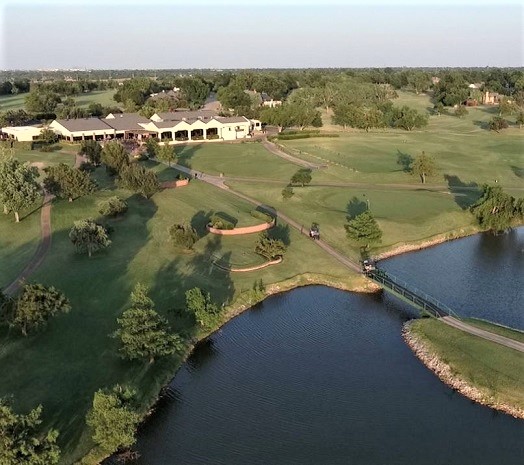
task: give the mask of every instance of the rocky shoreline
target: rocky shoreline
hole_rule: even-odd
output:
[[[472,227],[470,228],[463,228],[446,233],[440,234],[429,239],[415,243],[407,243],[399,245],[376,255],[375,260],[381,260],[406,253],[421,250],[454,240],[474,235],[483,231],[477,227]]]
[[[493,397],[486,394],[479,389],[460,378],[460,376],[454,373],[450,366],[443,361],[433,352],[429,346],[413,334],[411,330],[412,320],[404,324],[402,334],[404,340],[420,361],[428,368],[444,383],[464,396],[480,404],[505,413],[520,419],[524,419],[524,409],[496,401]]]

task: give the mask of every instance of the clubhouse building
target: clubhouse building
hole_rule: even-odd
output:
[[[180,111],[157,113],[148,119],[136,113],[119,113],[109,114],[104,118],[56,119],[49,126],[61,139],[73,142],[85,140],[131,139],[140,140],[152,137],[171,144],[178,143],[198,142],[214,140],[219,141],[232,141],[251,137],[253,131],[259,127],[258,121],[252,121],[243,116],[235,117],[228,117],[218,116],[215,111],[201,110],[197,111]]]

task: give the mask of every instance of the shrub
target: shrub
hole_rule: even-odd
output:
[[[101,202],[98,204],[99,208],[99,214],[106,216],[116,216],[124,213],[127,211],[128,207],[127,203],[119,197],[113,196],[106,200]]]
[[[169,229],[169,233],[174,244],[178,246],[182,247],[186,249],[191,249],[198,239],[199,238],[196,230],[187,224],[175,224]]]
[[[469,113],[467,109],[463,105],[459,105],[455,110],[454,112],[455,116],[460,117],[460,118],[467,115]]]
[[[274,260],[280,258],[285,254],[286,248],[282,240],[270,238],[266,232],[262,232],[259,236],[257,241],[255,245],[255,252],[263,257],[269,261]]]
[[[253,217],[261,220],[267,223],[271,223],[274,219],[271,215],[268,214],[258,210],[255,209],[250,212],[250,213]]]
[[[213,228],[217,229],[226,230],[230,230],[234,229],[234,224],[228,221],[217,215],[213,215],[210,220],[210,224]]]
[[[495,116],[490,120],[489,125],[489,129],[498,132],[498,131],[503,129],[508,128],[508,122],[503,118],[499,116]]]

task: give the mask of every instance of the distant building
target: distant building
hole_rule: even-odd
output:
[[[215,140],[231,141],[250,137],[255,128],[257,123],[243,116],[227,117],[218,116],[214,111],[199,110],[201,111],[181,111],[157,113],[148,119],[136,113],[110,114],[103,118],[58,119],[53,121],[49,127],[58,134],[60,138],[73,142],[85,140],[133,139],[141,140],[150,137],[157,137],[161,142],[174,143]]]
[[[482,103],[486,105],[498,105],[503,96],[501,94],[493,92],[486,91],[483,95],[482,99]]]
[[[275,100],[266,93],[261,91],[260,93],[255,90],[251,91],[251,90],[244,91],[249,95],[261,106],[268,107],[270,108],[282,105],[282,100]]]
[[[1,128],[1,133],[6,136],[2,138],[4,138],[22,142],[27,142],[37,140],[39,139],[43,126],[39,125],[40,126],[27,126],[5,127]]]

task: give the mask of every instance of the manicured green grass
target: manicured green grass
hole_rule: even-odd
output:
[[[79,106],[86,107],[91,103],[99,103],[105,106],[118,106],[118,103],[113,100],[113,95],[117,92],[113,89],[102,91],[95,91],[78,96],[73,97]],[[0,111],[17,110],[25,108],[25,99],[28,93],[23,93],[23,94],[0,96]]]
[[[422,340],[443,361],[448,364],[457,376],[482,391],[486,396],[499,402],[524,408],[524,354],[519,352],[463,332],[457,329],[450,327],[435,319],[422,319],[413,323],[411,330],[414,335]],[[498,333],[501,327],[485,324],[484,327]],[[510,332],[506,332],[505,336],[510,336]]]
[[[25,97],[29,94],[25,93],[14,95],[4,95],[0,96],[0,111],[5,112],[5,111],[23,109],[25,104]]]
[[[466,319],[467,323],[471,325],[491,332],[503,336],[523,342],[524,342],[524,332],[514,329],[492,323],[486,321],[473,318]]]
[[[458,206],[453,197],[446,192],[433,192],[422,190],[393,190],[385,188],[377,189],[366,186],[360,189],[353,188],[315,187],[294,188],[295,195],[290,199],[284,200],[281,195],[282,186],[259,183],[248,183],[230,182],[230,186],[283,212],[308,227],[314,222],[319,223],[323,239],[341,251],[357,258],[359,257],[358,247],[348,241],[344,228],[348,215],[353,216],[366,210],[368,204],[383,231],[381,249],[387,249],[404,242],[417,241],[454,230],[472,227],[474,218]]]
[[[19,274],[27,264],[37,248],[40,238],[40,207],[43,199],[39,199],[32,207],[24,211],[20,215],[21,219],[20,223],[16,223],[13,214],[5,215],[0,213],[0,289],[9,285]]]
[[[271,154],[260,143],[246,142],[226,144],[211,143],[196,145],[189,145],[175,148],[178,158],[178,163],[185,166],[214,175],[222,173],[226,176],[241,177],[249,177],[265,179],[280,179],[288,182],[293,173],[297,171],[298,167]]]
[[[99,103],[104,106],[119,106],[120,104],[116,102],[113,98],[114,94],[116,93],[116,89],[108,89],[110,90],[98,91],[93,91],[79,96],[75,96],[74,98],[78,105],[82,107],[87,107],[91,103]]]
[[[404,172],[397,162],[400,153],[415,157],[423,151],[435,157],[439,170],[438,175],[428,179],[429,184],[450,185],[494,183],[496,179],[504,188],[522,188],[522,170],[524,166],[522,161],[524,131],[514,126],[499,133],[491,132],[485,129],[489,120],[498,113],[496,107],[468,108],[469,114],[462,119],[452,115],[430,116],[429,125],[424,129],[411,132],[391,129],[375,130],[368,132],[350,129],[345,132],[340,126],[328,127],[327,130],[339,129],[340,138],[300,139],[280,142],[298,156],[310,161],[327,163],[330,167],[318,176],[318,180],[331,177],[358,182],[418,184],[419,179]],[[428,96],[401,92],[398,99],[394,101],[395,105],[406,104],[421,111],[433,107]]]
[[[195,286],[206,289],[217,302],[248,301],[245,296],[256,280],[262,279],[266,285],[292,279],[305,272],[325,271],[326,280],[348,283],[356,278],[306,238],[281,226],[276,232],[291,244],[283,263],[257,272],[232,274],[211,265],[211,256],[220,257],[221,263],[246,265],[260,263],[260,259],[253,251],[256,235],[224,238],[205,233],[206,215],[212,211],[221,211],[237,219],[239,224],[253,224],[257,222],[250,214],[252,206],[223,191],[197,181],[184,188],[161,191],[149,201],[113,187],[103,170],[99,168],[95,175],[102,190],[95,195],[79,199],[74,202],[58,201],[53,206],[53,238],[50,253],[32,279],[54,285],[65,292],[73,304],[71,313],[57,317],[42,332],[23,338],[14,331],[1,330],[0,371],[10,375],[0,378],[0,395],[14,394],[16,408],[25,411],[41,403],[44,407],[45,424],[57,427],[61,432],[60,442],[64,452],[63,463],[70,463],[87,452],[93,446],[83,424],[85,415],[96,389],[118,383],[131,383],[139,389],[141,401],[146,405],[154,399],[160,388],[174,373],[181,361],[180,356],[161,361],[153,365],[125,362],[117,356],[117,343],[108,336],[116,327],[115,319],[127,305],[130,291],[138,280],[150,286],[159,311],[168,317],[176,330],[187,332],[193,330],[187,319],[179,317],[174,310],[183,307],[185,290]],[[73,221],[87,217],[98,218],[97,202],[112,195],[119,195],[127,199],[130,209],[123,218],[109,221],[113,229],[111,248],[90,258],[76,254],[68,238],[68,233]],[[173,223],[190,221],[202,236],[192,253],[178,251],[169,241],[168,229]]]
[[[75,155],[70,152],[65,152],[64,150],[71,150],[67,147],[63,147],[62,150],[53,152],[42,152],[38,150],[24,150],[16,149],[14,157],[23,162],[35,163],[39,166],[47,166],[56,165],[60,163],[65,163],[70,166],[74,166],[75,162]]]

